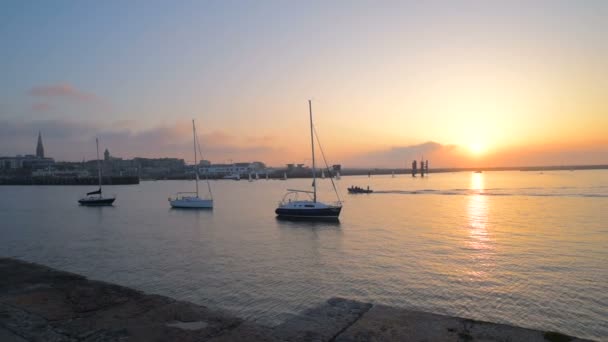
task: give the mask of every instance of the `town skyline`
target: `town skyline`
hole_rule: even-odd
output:
[[[11,2],[3,4],[2,51],[0,90],[0,155],[32,154],[31,137],[42,131],[47,151],[58,160],[76,161],[95,158],[95,137],[114,154],[124,158],[168,156],[191,160],[190,119],[196,119],[204,158],[220,163],[236,160],[262,160],[268,164],[305,163],[309,159],[308,110],[305,100],[312,98],[316,126],[329,162],[358,167],[407,167],[409,161],[423,157],[431,161],[431,167],[489,167],[608,164],[608,104],[602,99],[608,91],[608,21],[608,4],[599,1],[580,4],[565,2],[509,3],[499,4],[466,0],[442,5],[404,2],[375,4],[365,2],[329,3],[315,1],[301,4],[267,1],[255,3],[202,2],[145,6],[134,3],[109,2],[84,4],[58,1],[52,5]]]

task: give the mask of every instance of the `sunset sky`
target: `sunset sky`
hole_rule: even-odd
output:
[[[329,161],[348,167],[403,167],[422,156],[433,166],[452,167],[584,164],[608,164],[608,1],[555,1],[162,1],[3,1],[0,5],[0,156],[34,153],[37,133],[42,130],[47,155],[58,160],[95,159],[95,136],[100,138],[102,146],[121,158],[175,156],[191,161],[191,119],[195,117],[205,157],[215,163],[259,160],[271,165],[310,162],[307,99],[312,99],[317,130]]]

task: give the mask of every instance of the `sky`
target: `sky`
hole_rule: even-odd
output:
[[[413,159],[428,158],[431,167],[472,167],[591,164],[608,164],[608,2],[604,1],[106,1],[7,1],[0,2],[0,156],[34,153],[37,134],[41,130],[47,155],[58,160],[95,159],[95,138],[116,157],[178,157],[192,163],[192,119],[195,119],[204,157],[216,163],[259,160],[277,166],[287,163],[311,163],[307,99],[312,99],[314,122],[328,162],[346,167],[408,167]]]

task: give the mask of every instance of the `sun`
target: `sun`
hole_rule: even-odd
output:
[[[469,144],[469,149],[472,154],[477,155],[482,155],[485,150],[485,146],[482,144],[478,142],[474,143]]]

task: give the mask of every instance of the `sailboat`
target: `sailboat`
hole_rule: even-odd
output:
[[[287,174],[288,173],[284,172],[283,177],[282,176],[281,180],[287,180]]]
[[[325,179],[325,175],[324,170],[321,170],[321,178],[324,179]]]
[[[248,181],[251,182],[253,182],[252,174],[250,172],[248,176]]]
[[[259,180],[260,178],[259,179],[259,175],[256,171],[255,176],[255,180]]]
[[[317,201],[317,193],[316,170],[315,160],[314,137],[314,129],[312,115],[312,109],[311,100],[309,100],[310,133],[311,137],[312,164],[313,186],[313,191],[288,189],[286,194],[275,211],[278,217],[291,218],[326,219],[338,219],[342,206],[337,192],[338,202],[334,204],[328,204]],[[299,194],[305,194],[310,199],[301,200],[297,199]]]
[[[203,198],[199,197],[199,172],[197,162],[197,143],[198,143],[196,134],[195,123],[192,119],[193,131],[194,161],[195,169],[195,183],[196,185],[195,192],[178,192],[172,199],[171,196],[168,200],[172,208],[182,208],[205,209],[213,209],[213,199],[210,184],[208,178],[206,178],[209,194],[209,198]]]
[[[102,194],[102,181],[101,168],[99,154],[99,145],[98,140],[96,137],[97,157],[97,164],[98,172],[99,188],[98,190],[86,193],[86,196],[78,200],[79,204],[85,206],[107,206],[112,205],[115,200],[115,196],[109,197],[104,197]]]

